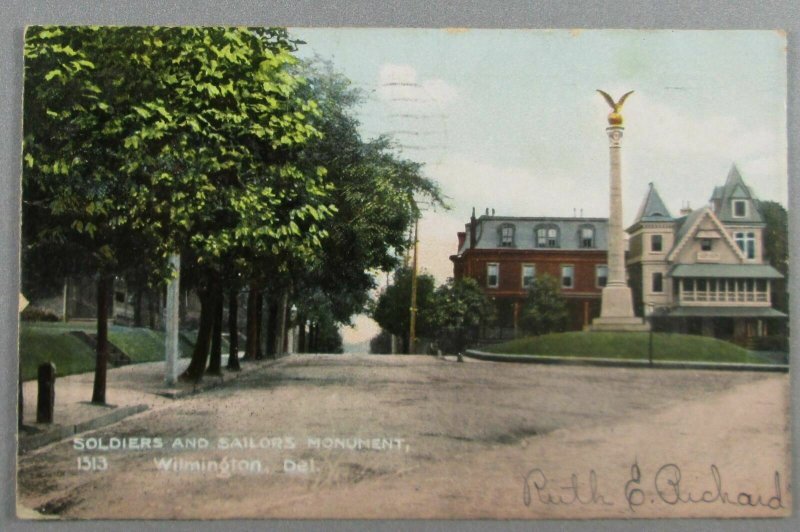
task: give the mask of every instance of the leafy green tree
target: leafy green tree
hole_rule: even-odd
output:
[[[481,328],[487,324],[493,316],[493,306],[478,283],[473,278],[464,278],[457,280],[450,278],[447,282],[436,289],[433,298],[433,304],[426,312],[424,318],[432,324],[436,331],[436,338],[439,348],[447,352],[460,353],[465,349],[468,342],[473,341],[478,338]]]
[[[92,258],[105,294],[113,275],[144,254],[161,258],[155,277],[163,282],[170,275],[164,259],[169,252],[179,252],[193,260],[201,303],[201,330],[186,377],[199,380],[206,364],[214,312],[221,297],[223,270],[233,256],[242,257],[251,275],[264,260],[280,271],[292,262],[310,260],[326,235],[319,222],[331,214],[324,169],[298,165],[299,148],[318,133],[308,121],[317,111],[314,103],[298,95],[304,80],[290,72],[295,45],[282,29],[185,28],[31,27],[26,35],[25,166],[24,185],[30,207],[36,207],[37,227],[32,239],[38,242],[70,242]],[[106,340],[101,329],[106,325],[105,305],[98,304],[98,373],[95,400],[103,403]]]
[[[534,335],[541,335],[553,332],[559,332],[565,329],[568,316],[565,299],[560,292],[559,279],[547,274],[541,274],[536,276],[531,287],[529,288],[525,303],[521,311],[520,320],[520,327],[527,333]]]
[[[775,307],[784,312],[788,312],[788,296],[786,288],[787,284],[789,244],[788,237],[788,214],[786,209],[779,203],[772,201],[759,201],[759,207],[766,223],[763,236],[764,248],[764,258],[784,276],[784,280],[773,281],[773,300]]]
[[[385,330],[401,338],[403,352],[409,353],[409,338],[412,273],[409,268],[401,268],[394,273],[394,281],[379,297],[372,313],[373,319]],[[431,337],[435,331],[435,324],[430,321],[434,299],[435,279],[429,274],[420,274],[417,278],[417,309],[416,332],[418,337]]]
[[[418,213],[414,197],[439,205],[443,204],[440,192],[435,182],[423,177],[420,165],[396,156],[387,138],[366,140],[360,135],[355,110],[363,101],[363,94],[352,86],[349,80],[335,71],[330,63],[315,60],[300,66],[299,72],[308,82],[302,90],[317,103],[320,113],[312,118],[312,124],[321,134],[307,142],[300,158],[312,167],[325,166],[326,179],[333,187],[328,198],[337,212],[320,223],[328,235],[322,243],[321,251],[311,263],[298,263],[292,274],[293,301],[301,316],[312,320],[316,309],[321,308],[321,299],[327,299],[326,307],[337,323],[349,323],[351,316],[362,311],[367,303],[370,291],[376,287],[374,271],[391,271],[399,265],[398,258],[408,246],[407,234]]]

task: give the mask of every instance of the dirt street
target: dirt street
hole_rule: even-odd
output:
[[[535,518],[539,517],[778,516],[791,513],[787,374],[677,370],[659,370],[443,361],[423,356],[296,355],[239,379],[235,384],[166,403],[116,424],[21,456],[18,483],[20,505],[69,518]],[[94,446],[124,446],[128,449],[99,450]]]

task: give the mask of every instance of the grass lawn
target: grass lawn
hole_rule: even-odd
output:
[[[75,336],[71,335],[69,331],[83,331],[90,334],[96,333],[96,326],[92,323],[70,322],[20,322],[19,346],[20,360],[23,380],[36,379],[38,364],[49,361],[55,362],[58,376],[94,371],[95,353],[91,348]],[[138,328],[109,325],[109,340],[121,350],[131,357],[133,363],[149,362],[164,360],[164,332],[142,328]],[[182,338],[180,342],[182,356],[190,356],[192,345]]]
[[[482,350],[494,353],[573,357],[583,357],[629,359],[648,359],[649,333],[643,332],[620,333],[608,332],[566,332],[517,339],[506,343],[488,346]],[[748,350],[728,342],[709,337],[667,333],[653,333],[653,360],[755,363],[765,363],[764,359],[754,355]]]

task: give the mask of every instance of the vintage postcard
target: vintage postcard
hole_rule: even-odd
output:
[[[24,519],[423,519],[765,518],[791,515],[786,97],[786,35],[775,31],[533,30],[32,26],[25,33],[17,512]]]

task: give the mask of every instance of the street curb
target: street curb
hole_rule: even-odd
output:
[[[253,361],[259,365],[248,370],[232,371],[225,370],[222,376],[214,376],[208,377],[208,380],[202,380],[190,388],[182,389],[167,389],[155,392],[158,395],[170,399],[178,399],[220,387],[235,381],[242,376],[256,371],[260,368],[269,367],[292,355],[287,355],[275,359],[271,359],[260,361]]]
[[[107,414],[75,425],[67,426],[58,426],[44,432],[28,436],[18,436],[18,453],[23,454],[30,451],[83,432],[98,429],[118,422],[133,415],[140,413],[149,409],[148,405],[142,404],[118,408]]]
[[[722,363],[682,361],[655,361],[651,364],[648,360],[640,359],[631,360],[583,357],[563,357],[536,355],[519,355],[491,353],[475,350],[466,350],[465,356],[479,360],[498,362],[527,363],[614,367],[708,370],[746,371],[767,372],[788,372],[790,365],[774,364]]]

